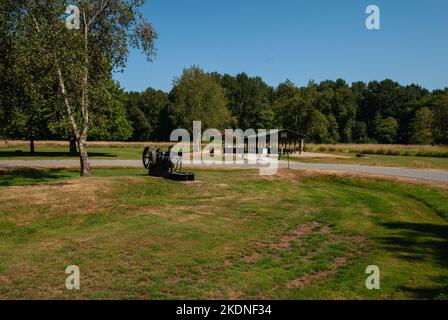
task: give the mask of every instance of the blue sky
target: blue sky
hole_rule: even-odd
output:
[[[160,35],[156,44],[158,52],[154,62],[150,63],[138,51],[132,50],[124,73],[118,73],[114,76],[126,90],[142,91],[148,87],[170,91],[174,77],[179,76],[184,68],[193,65],[198,65],[207,71],[216,71],[234,75],[241,72],[260,76],[271,85],[276,86],[287,78],[299,85],[306,85],[310,79],[317,81],[342,78],[349,82],[361,80],[366,81],[390,78],[404,84],[417,83],[429,89],[448,87],[448,0],[442,0],[218,0],[147,0],[143,10],[144,14],[151,22]],[[365,25],[365,9],[371,3],[381,8],[381,30],[366,30]]]

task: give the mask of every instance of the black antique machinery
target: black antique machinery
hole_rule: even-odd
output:
[[[155,150],[147,146],[144,150],[142,158],[144,167],[147,169],[150,176],[161,177],[168,179],[179,181],[195,181],[195,175],[191,172],[182,172],[182,152],[177,153],[173,152],[171,146],[167,151],[163,151],[160,149]]]

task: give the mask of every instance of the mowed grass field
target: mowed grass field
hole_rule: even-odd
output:
[[[373,166],[396,167],[420,169],[431,169],[448,170],[448,158],[434,157],[408,156],[380,155],[372,154],[368,154],[363,157],[358,157],[353,153],[329,152],[325,154],[335,155],[335,157],[322,158],[316,157],[291,157],[290,160],[299,162],[308,163],[338,164],[343,165],[354,165]]]
[[[292,158],[291,160],[308,163],[320,163],[373,166],[398,167],[422,169],[435,169],[448,170],[448,146],[409,145],[394,145],[372,144],[306,144],[306,152],[330,154],[336,157],[321,158],[305,157]],[[356,157],[359,153],[365,155],[362,157]]]
[[[448,147],[389,145],[321,145],[309,144],[306,151],[336,155],[336,157],[318,158],[302,157],[290,158],[294,161],[310,163],[353,164],[359,165],[431,169],[448,170],[448,156],[444,157],[445,151],[448,155]],[[29,160],[53,160],[78,159],[77,155],[70,154],[68,142],[62,141],[37,141],[35,154],[29,154],[29,141],[0,141],[0,161]],[[89,142],[89,155],[91,159],[122,160],[137,160],[141,159],[143,148],[149,146],[166,150],[173,143],[165,142]],[[360,158],[355,157],[358,152],[367,152],[366,157]],[[341,158],[337,156],[344,156],[347,158]],[[438,156],[428,156],[433,154]]]
[[[408,145],[386,144],[306,144],[306,151],[311,152],[332,152],[355,153],[373,154],[382,155],[408,156],[429,157],[441,157],[448,158],[448,145]]]
[[[84,179],[76,178],[77,170],[65,169],[0,171],[0,294],[3,299],[43,298],[48,299],[170,299],[174,298],[241,299],[448,299],[448,188],[400,183],[389,180],[283,170],[274,177],[260,177],[257,171],[196,171],[197,181],[193,183],[181,183],[144,176],[144,169],[96,169],[92,178]],[[70,265],[78,265],[81,273],[81,291],[65,290],[65,268]],[[365,288],[365,268],[375,264],[381,269],[381,289],[372,291]]]

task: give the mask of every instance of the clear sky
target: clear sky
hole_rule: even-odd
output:
[[[145,57],[135,50],[131,52],[126,70],[114,76],[126,90],[142,91],[148,87],[170,91],[174,77],[179,76],[184,68],[193,65],[198,65],[207,71],[234,74],[245,72],[253,76],[258,75],[271,85],[276,86],[288,78],[297,85],[306,85],[310,79],[317,81],[342,78],[350,82],[359,80],[366,81],[390,78],[403,84],[417,83],[429,89],[448,87],[448,0],[222,0],[147,0],[143,12],[160,35],[156,44],[158,53],[153,63],[147,62]],[[366,7],[371,4],[379,6],[381,10],[381,30],[366,30]]]

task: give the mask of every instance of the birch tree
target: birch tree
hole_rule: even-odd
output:
[[[38,55],[44,60],[52,64],[51,73],[58,83],[57,93],[77,143],[80,157],[81,176],[91,176],[87,141],[90,123],[90,114],[91,94],[98,91],[97,87],[106,81],[114,70],[124,70],[129,51],[131,46],[142,50],[150,61],[155,55],[154,43],[157,35],[150,23],[146,21],[140,11],[145,0],[1,0],[12,2],[15,8],[14,21],[14,28],[23,46],[32,46],[33,54]]]

